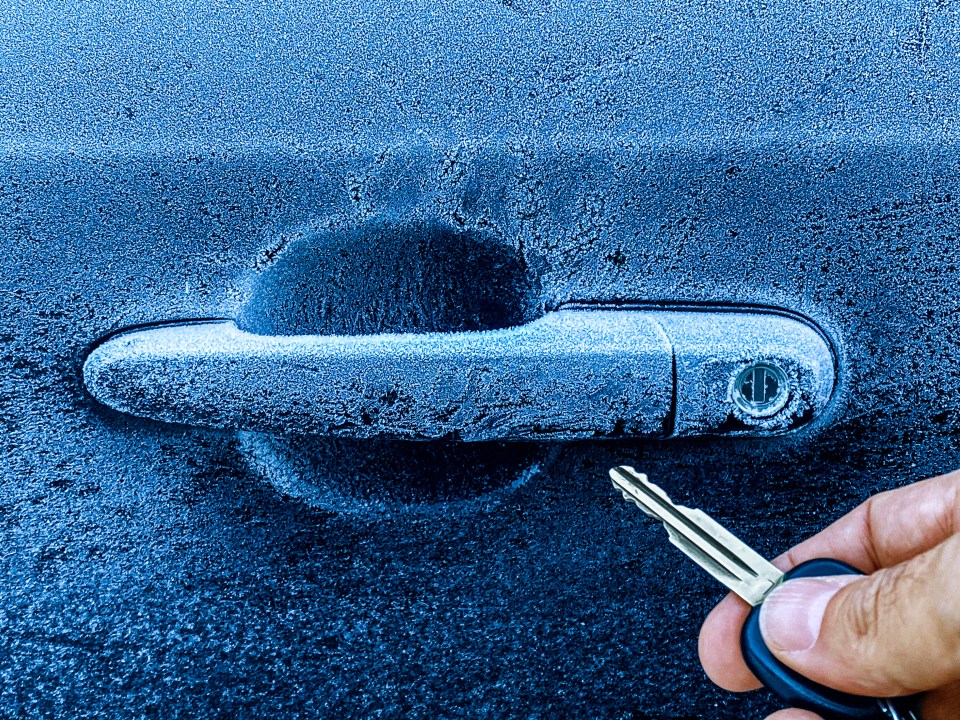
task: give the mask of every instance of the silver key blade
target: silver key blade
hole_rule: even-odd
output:
[[[614,485],[623,495],[625,499],[637,505],[641,510],[663,522],[671,542],[723,584],[753,606],[759,605],[771,590],[783,580],[783,573],[702,511],[675,505],[664,491],[632,468],[623,466],[609,470]]]

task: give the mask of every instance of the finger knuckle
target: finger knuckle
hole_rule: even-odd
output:
[[[933,613],[938,621],[937,634],[947,656],[953,658],[953,663],[957,670],[956,674],[960,677],[960,534],[953,536],[940,547],[936,565],[930,570],[940,578],[941,588],[939,602],[936,603],[938,612]]]
[[[881,570],[875,573],[851,594],[849,625],[853,640],[864,652],[889,641],[889,638],[900,634],[900,630],[908,624],[911,601],[915,589],[924,578],[926,561],[906,563]]]
[[[888,582],[884,580],[875,580],[859,592],[852,593],[847,605],[847,626],[852,636],[853,643],[860,648],[870,645],[875,642],[880,633],[879,629],[881,613],[880,609]]]

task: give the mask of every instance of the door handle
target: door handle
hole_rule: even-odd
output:
[[[774,313],[698,311],[567,309],[551,312],[530,323],[506,329],[477,332],[343,336],[263,336],[245,332],[229,321],[158,325],[113,336],[92,350],[82,369],[88,391],[102,403],[135,416],[202,427],[247,430],[277,434],[315,434],[358,438],[453,439],[468,441],[520,439],[564,440],[619,437],[661,437],[706,434],[777,434],[808,422],[827,406],[835,381],[833,354],[822,334],[801,320]]]

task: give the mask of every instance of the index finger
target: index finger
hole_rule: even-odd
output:
[[[813,558],[831,558],[844,561],[869,574],[881,568],[895,565],[933,548],[960,530],[960,470],[875,495],[820,532],[789,550],[773,562],[784,570]]]

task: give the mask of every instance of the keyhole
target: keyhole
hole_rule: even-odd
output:
[[[770,363],[755,363],[742,370],[737,376],[734,382],[733,393],[734,402],[745,412],[755,417],[767,417],[776,413],[785,406],[788,398],[788,380],[782,369]]]

